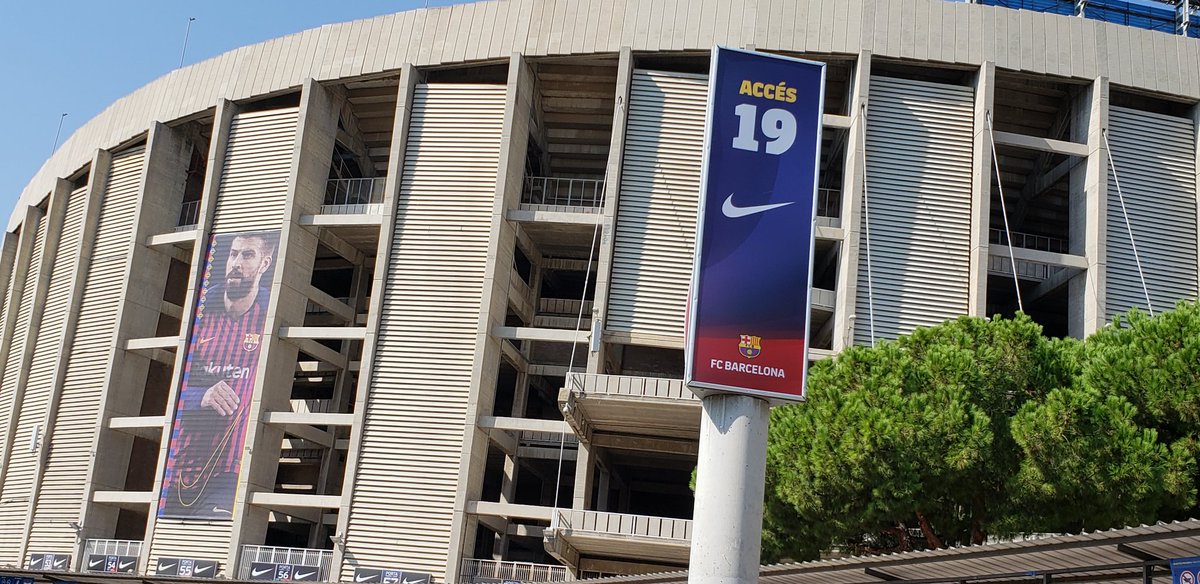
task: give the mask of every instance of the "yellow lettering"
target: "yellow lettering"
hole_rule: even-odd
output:
[[[786,93],[786,101],[789,103],[793,103],[797,101],[797,90],[794,88],[787,88]]]
[[[765,98],[770,99],[774,99],[776,92],[776,86],[771,84],[766,84],[763,92]]]
[[[754,82],[752,86],[752,94],[756,97],[763,97],[763,89],[765,84],[761,82]]]
[[[752,95],[751,82],[748,80],[743,80],[740,87],[739,94],[746,95]]]
[[[781,81],[778,85],[773,98],[779,101],[786,101],[786,82]]]

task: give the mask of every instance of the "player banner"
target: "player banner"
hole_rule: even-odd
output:
[[[746,393],[778,401],[803,400],[807,361],[807,344],[817,176],[822,120],[824,64],[773,55],[716,47],[713,51],[695,259],[690,300],[685,374],[688,386],[701,397],[710,391]]]
[[[158,508],[158,517],[202,520],[230,520],[249,416],[265,323],[279,230],[212,235],[198,294],[171,437]]]

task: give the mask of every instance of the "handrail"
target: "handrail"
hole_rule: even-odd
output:
[[[1013,247],[1024,249],[1028,249],[1065,254],[1070,252],[1068,242],[1064,239],[1019,232],[1012,232]],[[998,245],[1008,245],[1008,239],[1003,229],[989,228],[989,242]]]
[[[384,177],[368,178],[328,179],[324,200],[321,211],[324,214],[361,214],[372,213],[376,214],[382,212],[382,206],[386,181]]]
[[[258,562],[291,564],[301,566],[311,566],[319,569],[318,580],[323,581],[327,580],[332,564],[332,550],[251,545],[243,545],[237,573],[239,579],[248,580],[252,563]]]
[[[525,562],[503,561],[467,558],[462,560],[462,567],[460,573],[460,582],[469,582],[478,577],[504,580],[509,579],[521,581],[552,582],[569,581],[571,578],[566,566]]]
[[[176,227],[176,231],[185,231],[192,228],[198,224],[200,204],[199,200],[182,203],[181,208]]]
[[[525,176],[522,198],[522,204],[554,206],[599,208],[603,206],[605,181],[601,179],[587,179],[533,176]]]

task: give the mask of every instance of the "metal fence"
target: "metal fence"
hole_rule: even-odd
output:
[[[177,223],[176,231],[185,231],[194,228],[198,222],[200,206],[200,201],[183,202]]]
[[[499,561],[475,559],[463,559],[460,575],[460,584],[470,584],[482,578],[497,579],[504,580],[508,579],[526,582],[557,582],[570,580],[570,575],[565,566],[505,561]]]
[[[373,178],[330,179],[327,184],[324,202],[321,210],[323,214],[381,214],[383,210],[384,189],[386,178]]]
[[[93,539],[89,539],[86,543],[84,553],[84,557],[94,555],[140,556],[143,548],[143,541],[135,540]]]
[[[1069,252],[1069,246],[1067,241],[1063,239],[1018,232],[1011,232],[1013,247],[1065,254]],[[1005,230],[992,228],[989,232],[989,239],[990,243],[1002,245],[1009,245]]]
[[[292,565],[315,567],[319,569],[318,580],[327,582],[331,566],[333,552],[329,550],[264,546],[254,545],[243,545],[237,573],[239,579],[246,580],[250,578],[251,565],[255,562],[294,564]]]
[[[603,206],[605,180],[587,179],[525,176],[522,204],[533,205],[593,208],[597,210]]]

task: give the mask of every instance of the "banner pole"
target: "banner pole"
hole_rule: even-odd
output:
[[[764,495],[769,403],[757,397],[732,394],[710,394],[702,399],[702,410],[693,527],[691,541],[688,584],[757,584],[761,551],[761,533]]]

